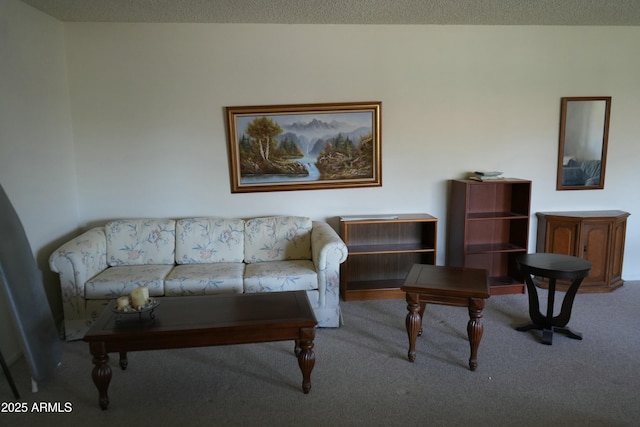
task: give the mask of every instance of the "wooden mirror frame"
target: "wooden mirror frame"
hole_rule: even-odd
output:
[[[561,97],[561,106],[559,148],[557,171],[557,190],[576,190],[603,189],[604,185],[611,104],[611,97]],[[580,141],[580,147],[567,152],[567,144],[571,145],[573,139],[572,134],[576,133],[576,125],[574,115],[574,111],[570,111],[570,103],[583,102],[590,102],[592,101],[604,101],[604,111],[601,124],[598,116],[593,121],[591,117],[582,116],[584,119],[579,133],[588,127],[598,132],[602,129],[601,139],[599,134],[585,139],[592,140],[591,144],[584,140]],[[585,162],[598,162],[600,173],[598,182],[586,179],[581,183],[581,179],[586,176],[584,168]],[[599,153],[599,159],[596,154],[592,154],[595,158],[582,159],[575,157],[575,151]],[[586,167],[590,169],[598,168],[592,163]],[[591,151],[583,147],[591,145]],[[578,135],[584,139],[584,134]],[[600,110],[596,114],[601,115]],[[595,145],[593,140],[595,137]]]

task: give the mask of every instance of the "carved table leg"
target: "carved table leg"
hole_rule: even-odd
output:
[[[480,342],[483,335],[483,326],[481,320],[483,316],[482,311],[484,307],[485,303],[484,299],[470,298],[468,310],[470,319],[467,325],[467,329],[471,350],[471,356],[469,360],[469,366],[471,371],[475,371],[477,367],[477,354]]]
[[[552,340],[552,330],[550,329],[550,325],[547,325],[548,320],[540,311],[539,298],[536,287],[530,274],[527,272],[525,275],[525,282],[527,287],[529,303],[529,313],[531,320],[531,322],[520,325],[515,328],[518,331],[528,331],[534,329],[542,331],[542,342],[546,344],[551,344]],[[549,284],[550,297],[555,291],[555,279],[553,279],[553,284]],[[549,304],[547,304],[547,309],[548,311]],[[553,307],[553,301],[550,306]]]
[[[541,342],[546,345],[552,345],[553,335],[553,328],[540,328],[542,331]]]
[[[119,365],[120,366],[122,370],[126,370],[128,363],[127,352],[120,352]]]
[[[566,293],[561,307],[561,311],[559,315],[553,318],[552,325],[553,323],[553,330],[564,334],[570,338],[582,340],[582,334],[574,331],[567,327],[566,326],[570,319],[574,300],[579,287],[583,280],[582,277],[573,281]]]
[[[547,310],[546,315],[543,319],[543,322],[539,324],[542,330],[542,343],[548,345],[552,345],[553,333],[553,315],[555,302],[555,298],[556,278],[550,278],[548,287]]]
[[[570,319],[573,303],[578,289],[584,278],[579,278],[574,280],[567,291],[563,300],[560,314],[554,317],[553,313],[555,302],[556,278],[549,278],[546,316],[540,312],[538,294],[530,274],[526,274],[525,278],[529,296],[529,307],[531,322],[515,327],[519,331],[527,331],[533,329],[542,331],[541,343],[548,345],[552,345],[553,337],[554,332],[562,333],[571,338],[581,340],[583,336],[579,333],[573,331],[566,326]]]
[[[409,344],[408,359],[410,362],[414,362],[416,357],[416,350],[415,352],[417,338],[421,330],[422,319],[421,318],[420,311],[419,294],[406,292],[406,296],[407,308],[408,312],[406,318],[406,328],[409,340]]]
[[[529,304],[529,314],[531,319],[531,323],[524,324],[517,327],[516,326],[516,330],[521,331],[527,331],[531,329],[539,329],[538,325],[543,325],[545,317],[540,313],[539,299],[536,286],[535,285],[530,274],[525,274],[525,282],[527,287]]]
[[[109,401],[107,392],[112,376],[112,372],[108,363],[109,359],[108,354],[104,353],[92,352],[94,367],[92,371],[92,379],[99,392],[99,405],[104,410],[108,409]]]
[[[300,330],[300,339],[296,340],[296,350],[299,346],[299,352],[297,353],[298,359],[298,363],[303,375],[302,389],[305,394],[309,393],[311,386],[310,375],[311,377],[311,372],[315,364],[315,355],[313,351],[314,344],[313,341],[315,337],[315,328],[304,328]]]
[[[426,308],[427,303],[425,302],[421,302],[420,305],[420,310],[419,315],[420,313],[420,319],[423,319]],[[420,328],[418,332],[418,336],[422,336],[423,333],[423,329],[422,324],[421,322]]]

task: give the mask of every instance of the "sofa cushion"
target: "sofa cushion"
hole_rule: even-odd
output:
[[[137,265],[133,266],[119,266],[108,268],[91,279],[86,283],[85,290],[85,299],[112,299],[124,295],[128,295],[135,288],[141,286],[148,286],[150,296],[160,296],[164,295],[164,279],[174,266],[171,265]]]
[[[227,293],[243,293],[243,281],[244,263],[223,263],[191,264],[177,265],[165,279],[165,296],[177,296],[200,295]]]
[[[223,262],[242,262],[244,257],[244,221],[240,219],[208,218],[187,218],[176,221],[176,244],[175,259],[178,264],[212,263]]]
[[[304,290],[311,290],[318,289],[318,280],[314,265],[311,261],[305,260],[293,260],[291,261],[279,261],[247,264],[245,269],[244,286],[244,292],[249,293],[279,291]]]
[[[170,219],[124,219],[110,222],[105,225],[107,259],[107,263],[111,266],[156,264],[175,264],[175,221]]]
[[[585,182],[584,184],[588,186],[593,185],[600,185],[601,165],[601,160],[588,160],[583,162],[582,167],[583,172],[585,177]]]
[[[245,253],[244,260],[248,263],[289,260],[311,260],[311,238],[312,222],[309,217],[281,216],[279,217],[269,217],[252,219],[245,222]]]
[[[579,167],[570,167],[564,166],[562,172],[562,185],[567,186],[573,186],[584,185],[585,180],[583,170]]]

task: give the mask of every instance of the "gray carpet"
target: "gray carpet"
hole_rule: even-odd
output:
[[[640,338],[638,312],[640,305],[640,282],[627,282],[622,288],[607,294],[578,294],[569,326],[585,335],[581,342],[556,333],[552,346],[541,345],[538,331],[518,332],[513,327],[528,320],[527,295],[494,296],[487,301],[483,322],[486,330],[480,346],[477,372],[468,370],[469,345],[466,336],[467,313],[465,308],[429,306],[424,321],[425,333],[418,341],[416,363],[406,361],[408,342],[404,326],[407,305],[402,300],[342,302],[345,325],[338,329],[318,329],[315,342],[316,365],[312,373],[312,390],[307,396],[301,392],[301,374],[290,342],[131,353],[127,371],[117,368],[117,355],[112,356],[113,377],[109,390],[110,406],[107,411],[100,410],[91,376],[92,365],[86,342],[64,343],[64,359],[54,379],[39,385],[39,392],[31,393],[28,369],[23,359],[11,365],[11,372],[28,407],[27,413],[0,413],[0,424],[4,426],[263,426],[309,425],[314,426],[471,426],[633,426],[640,420]],[[0,400],[5,410],[14,399],[5,376],[0,376]],[[72,409],[66,413],[36,413],[32,407],[41,403]]]

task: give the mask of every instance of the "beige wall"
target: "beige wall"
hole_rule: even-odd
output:
[[[623,209],[635,214],[640,203],[629,196],[629,182],[638,158],[640,76],[640,57],[635,54],[640,38],[640,28],[568,27],[277,25],[136,24],[65,24],[77,164],[81,223],[129,215],[179,216],[197,214],[235,216],[292,213],[333,221],[338,215],[404,212],[428,212],[440,218],[438,262],[444,262],[447,180],[477,169],[498,169],[511,176],[534,180],[532,211],[568,209]],[[383,188],[243,194],[230,194],[223,108],[225,106],[382,100]],[[560,101],[561,96],[611,95],[613,99],[609,158],[604,191],[555,191]],[[639,254],[637,217],[632,214],[629,227],[628,260]],[[624,271],[626,278],[640,278],[640,269],[628,261]]]
[[[54,275],[48,268],[48,257],[64,236],[76,230],[78,225],[76,174],[67,77],[66,57],[63,37],[64,25],[18,1],[0,1],[0,183],[10,199],[22,222],[38,265],[42,271],[47,294],[55,312],[60,315],[60,291]],[[13,330],[4,293],[0,290],[0,349],[7,360],[12,361],[19,356],[19,345]]]
[[[532,210],[622,209],[630,212],[623,278],[640,280],[640,267],[633,261],[640,256],[640,204],[630,183],[640,154],[640,86],[639,27],[348,26],[344,25],[99,24],[58,22],[14,0],[8,2],[0,16],[8,16],[10,40],[0,40],[0,45],[19,57],[0,78],[12,97],[0,99],[3,125],[8,122],[11,138],[1,140],[0,181],[15,202],[36,253],[47,254],[73,230],[112,218],[127,216],[182,216],[195,215],[248,216],[288,213],[329,220],[335,227],[339,215],[405,212],[427,212],[439,218],[438,263],[445,263],[447,181],[477,169],[499,169],[509,176],[533,180]],[[382,100],[383,188],[230,194],[223,110],[224,106]],[[608,164],[604,191],[555,191],[560,97],[602,95],[613,96]],[[46,286],[55,288],[55,281],[47,277]],[[531,235],[537,230],[533,220]]]

